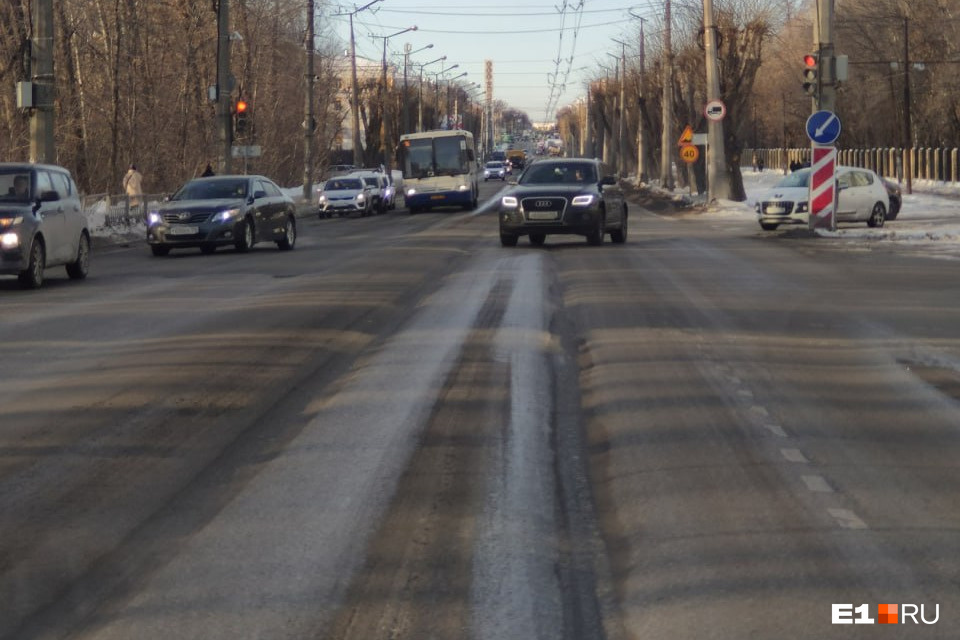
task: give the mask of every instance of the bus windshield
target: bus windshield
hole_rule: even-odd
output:
[[[445,136],[443,137],[415,139],[404,141],[402,148],[402,169],[404,177],[420,179],[438,176],[452,176],[468,174],[470,170],[465,138],[461,136]]]

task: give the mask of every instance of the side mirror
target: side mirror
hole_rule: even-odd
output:
[[[42,202],[54,202],[60,200],[60,197],[58,192],[54,190],[50,190],[41,192],[39,200]]]
[[[617,185],[617,179],[611,175],[607,175],[609,176],[604,176],[600,182],[600,186],[613,185]]]
[[[266,191],[260,190],[254,192],[253,199],[256,200],[258,199],[267,197],[267,195]]]

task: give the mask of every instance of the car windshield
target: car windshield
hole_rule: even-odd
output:
[[[502,168],[503,164],[500,162],[489,162],[486,164],[486,168],[495,169],[497,169]]]
[[[595,170],[595,166],[591,163],[564,163],[542,162],[533,165],[523,174],[519,181],[520,184],[579,184],[598,183],[598,178]]]
[[[244,178],[226,178],[210,180],[197,180],[186,183],[180,190],[171,197],[172,201],[223,199],[232,199],[245,198],[248,193],[248,180]]]
[[[375,187],[379,187],[379,183],[377,178],[375,177],[367,177],[363,179],[367,185]]]
[[[359,190],[363,188],[359,179],[340,179],[338,180],[331,180],[326,183],[325,188],[326,191],[355,190]]]
[[[30,202],[31,198],[31,182],[29,170],[15,170],[0,172],[0,201],[5,202]]]
[[[809,183],[810,169],[804,169],[788,174],[775,185],[775,188],[779,188],[808,187]]]

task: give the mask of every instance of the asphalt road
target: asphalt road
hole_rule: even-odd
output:
[[[0,280],[0,639],[468,638],[484,639],[837,638],[955,638],[960,632],[960,293],[956,262],[909,255],[878,244],[869,251],[801,234],[763,234],[754,223],[671,218],[633,208],[628,243],[590,248],[580,237],[549,238],[544,248],[501,248],[490,210],[302,221],[295,252],[259,244],[251,253],[186,251],[155,259],[142,244],[95,251],[89,280],[76,284],[52,270],[42,290],[23,293],[13,280]],[[830,624],[833,603],[866,604],[873,620],[879,603],[923,604],[932,623],[899,628]],[[487,199],[503,185],[490,182],[481,193]]]

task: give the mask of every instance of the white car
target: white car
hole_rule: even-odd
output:
[[[491,179],[500,179],[502,182],[506,180],[507,169],[504,162],[498,161],[488,161],[484,168],[484,181]]]
[[[853,167],[839,166],[836,173],[838,193],[837,222],[865,222],[871,227],[883,227],[889,208],[889,196],[882,180],[872,170]],[[775,230],[780,224],[798,224],[807,225],[809,220],[809,183],[811,171],[808,167],[786,175],[775,187],[760,196],[755,205],[759,223],[764,230]]]
[[[388,210],[390,203],[393,198],[393,191],[392,187],[389,183],[385,173],[377,169],[365,169],[352,172],[348,177],[360,178],[369,186],[372,191],[374,200],[373,205],[373,213],[383,213]]]
[[[340,216],[355,212],[360,212],[361,216],[367,216],[372,212],[375,198],[373,190],[360,177],[346,176],[329,179],[321,188],[318,195],[318,217],[323,218],[329,218],[335,213]]]

